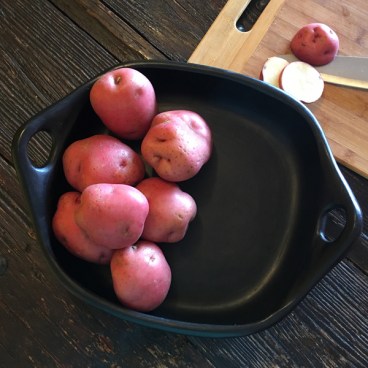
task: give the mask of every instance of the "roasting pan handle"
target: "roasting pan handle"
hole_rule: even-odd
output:
[[[362,213],[359,205],[354,195],[337,165],[328,177],[326,201],[326,205],[323,206],[319,221],[317,234],[319,238],[319,244],[316,248],[315,259],[315,264],[321,262],[321,267],[328,268],[333,267],[336,262],[343,258],[350,247],[359,237],[362,231],[363,224]],[[328,217],[334,212],[341,216],[344,223],[343,227],[337,235],[333,235],[331,239],[326,233],[328,222]]]
[[[308,253],[303,258],[304,269],[303,276],[298,279],[297,288],[298,288],[297,295],[290,303],[300,300],[305,296],[304,292],[313,288],[327,272],[331,270],[338,262],[342,260],[351,246],[359,237],[362,231],[363,223],[361,210],[355,197],[336,163],[328,147],[326,145],[328,162],[325,168],[325,189],[323,195],[323,202],[320,203],[320,211],[316,218],[316,229],[315,236]],[[345,222],[343,228],[338,234],[331,238],[326,234],[327,219],[331,211],[342,211]]]
[[[15,167],[26,198],[29,205],[34,224],[38,224],[37,218],[50,216],[50,198],[45,198],[45,193],[50,193],[50,187],[54,181],[55,170],[53,170],[62,156],[62,152],[67,144],[67,139],[73,126],[75,121],[88,100],[90,86],[87,84],[77,89],[73,94],[67,96],[60,102],[49,107],[22,125],[17,131],[12,142],[12,154]],[[47,134],[51,139],[51,146],[49,149],[48,156],[44,163],[40,166],[36,165],[31,158],[29,150],[31,140],[41,132]],[[46,238],[48,229],[36,229],[45,240]],[[45,143],[41,139],[39,144]]]

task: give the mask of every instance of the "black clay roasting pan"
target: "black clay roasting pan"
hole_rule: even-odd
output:
[[[156,90],[160,111],[172,109],[189,109],[198,112],[206,119],[212,130],[214,139],[214,151],[211,159],[197,176],[181,185],[197,200],[198,214],[182,243],[161,246],[172,268],[173,280],[167,300],[154,312],[142,313],[127,309],[120,305],[113,292],[109,268],[90,264],[73,257],[54,238],[50,224],[59,196],[69,189],[62,172],[61,159],[63,151],[72,141],[106,131],[92,111],[88,96],[93,80],[77,89],[73,93],[36,116],[19,129],[13,141],[13,153],[17,170],[29,204],[39,239],[48,260],[66,288],[82,300],[118,317],[147,326],[185,334],[219,337],[247,335],[270,326],[285,316],[342,257],[361,232],[362,218],[358,204],[338,168],[318,122],[306,107],[280,91],[257,80],[219,69],[172,62],[141,62],[121,65],[136,68],[150,79]],[[53,139],[47,163],[41,167],[35,166],[29,155],[29,142],[43,131]],[[329,240],[325,232],[329,214],[333,209],[344,213],[345,224],[341,233]]]

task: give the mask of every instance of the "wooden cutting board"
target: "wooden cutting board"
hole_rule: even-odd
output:
[[[271,0],[249,32],[241,32],[235,27],[237,21],[251,0],[229,0],[191,56],[189,62],[219,67],[241,73],[253,77],[258,78],[264,62],[270,57],[290,52],[290,41],[299,28],[308,23],[315,22],[325,23],[335,30],[340,40],[340,46],[339,55],[368,56],[368,0],[349,1],[345,0]],[[313,113],[322,126],[334,155],[337,161],[368,179],[368,90],[362,90],[326,84],[322,98],[314,103],[306,105]]]

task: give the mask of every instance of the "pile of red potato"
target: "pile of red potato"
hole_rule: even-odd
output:
[[[54,234],[61,244],[70,252],[81,259],[100,264],[109,264],[115,293],[122,304],[130,308],[141,311],[150,311],[158,307],[165,299],[171,284],[171,269],[158,243],[175,243],[184,238],[190,223],[197,214],[196,202],[190,194],[181,190],[179,183],[195,176],[209,159],[212,151],[212,138],[210,129],[205,120],[194,111],[182,110],[158,112],[155,90],[148,78],[133,68],[118,68],[103,75],[93,85],[90,92],[90,102],[95,112],[108,129],[109,134],[98,134],[72,143],[63,153],[63,168],[66,179],[74,190],[64,193],[59,199],[52,223]],[[141,142],[139,153],[132,149],[128,142]],[[156,174],[151,176],[146,173],[152,169]]]
[[[325,65],[333,61],[338,52],[339,46],[339,39],[335,32],[327,25],[320,23],[312,23],[304,26],[294,36],[290,44],[291,52],[300,60],[291,62],[277,56],[270,57],[263,66],[260,78],[264,81],[282,89],[295,98],[306,103],[311,103],[317,101],[322,95],[324,88],[324,82],[320,74],[314,67]]]

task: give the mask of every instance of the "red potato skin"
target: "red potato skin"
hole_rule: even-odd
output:
[[[80,203],[76,211],[75,218],[78,225],[88,236],[94,242],[110,249],[117,249],[129,246],[135,243],[142,234],[144,225],[149,209],[149,205],[145,196],[138,190],[131,186],[123,184],[108,184],[102,183],[88,186],[81,194]]]
[[[153,86],[147,77],[137,70],[130,68],[119,68],[106,73],[97,80],[93,85],[90,92],[90,101],[93,108],[96,113],[108,129],[121,138],[132,140],[141,139],[145,135],[149,128],[152,120],[157,111],[156,95]]]
[[[198,173],[202,167],[210,158],[212,151],[212,138],[211,131],[205,120],[198,114],[192,111],[182,110],[165,111],[156,115],[152,122],[151,127],[144,138],[141,145],[141,152],[143,157],[149,165],[151,165],[158,175],[165,180],[173,182],[178,182],[190,179]]]
[[[143,179],[145,172],[144,164],[140,156],[130,147],[116,138],[105,134],[99,134],[84,139],[73,142],[65,151],[63,155],[63,167],[65,176],[70,185],[81,193],[88,185],[100,183],[123,184],[134,185]]]
[[[80,192],[65,192],[59,199],[56,212],[55,213],[52,220],[52,227],[55,235],[59,242],[72,254],[86,261],[98,264],[107,264],[110,262],[113,252],[112,250],[93,242],[80,228],[75,221],[75,212],[79,204],[80,198]]]
[[[138,311],[147,312],[154,310],[164,301],[168,293],[171,283],[171,270],[161,249],[155,244],[151,242],[141,240],[132,246],[122,249],[114,251],[111,261],[110,266],[114,290],[117,297],[122,304],[127,307]]]
[[[189,224],[196,216],[197,208],[195,201],[188,193],[182,191],[176,183],[166,181],[158,177],[146,178],[135,187],[140,190],[146,197],[149,203],[149,211],[141,238],[154,242],[174,243],[183,239],[187,231]]]
[[[314,66],[321,66],[329,63],[334,59],[338,52],[339,48],[339,39],[336,33],[327,25],[320,23],[311,23],[304,26],[294,35],[290,44],[291,52],[299,59]]]

